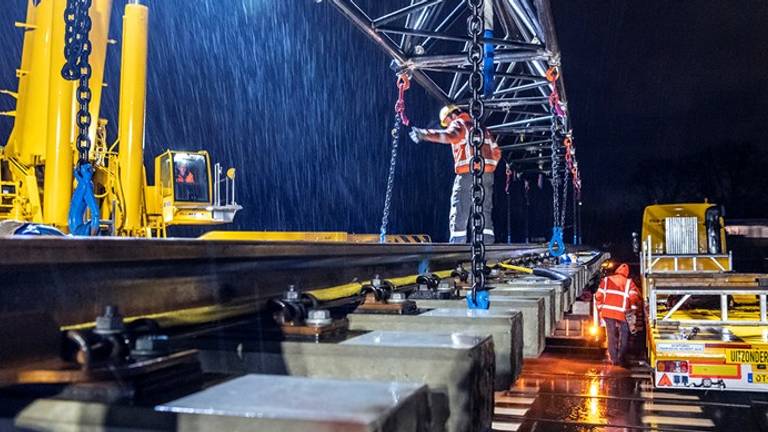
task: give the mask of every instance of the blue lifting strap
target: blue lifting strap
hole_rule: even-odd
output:
[[[14,231],[14,235],[18,235],[47,236],[64,236],[64,234],[60,231],[54,227],[38,224],[29,223],[25,223],[20,226]]]
[[[77,236],[89,236],[97,234],[99,230],[100,212],[94,193],[92,180],[93,170],[89,163],[85,163],[77,166],[74,172],[74,176],[77,182],[77,185],[73,194],[68,217],[68,223],[71,234]],[[85,220],[87,208],[90,210],[90,221]]]
[[[566,253],[566,247],[563,238],[563,227],[553,227],[553,234],[548,247],[550,254],[555,257],[559,257]]]
[[[467,305],[468,309],[481,309],[485,310],[489,309],[490,305],[489,292],[486,290],[483,290],[476,292],[476,299],[470,294],[466,296]]]
[[[494,89],[494,67],[495,47],[493,43],[484,43],[484,61],[483,68],[484,90],[484,95],[488,97],[492,96]],[[493,38],[493,29],[486,29],[484,32],[484,38],[488,39]]]

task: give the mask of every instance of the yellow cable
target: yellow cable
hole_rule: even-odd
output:
[[[309,291],[307,293],[311,295],[316,299],[320,301],[327,301],[354,296],[360,294],[363,286],[372,283],[369,281],[355,282],[337,286]],[[413,275],[398,278],[386,279],[389,282],[396,288],[415,284],[419,275]],[[452,270],[447,270],[433,273],[435,275],[440,278],[450,277]]]
[[[228,303],[150,314],[126,317],[124,321],[129,323],[138,319],[146,318],[154,320],[164,328],[200,324],[213,321],[218,321],[259,312],[259,303],[244,299],[239,301]],[[326,301],[359,295],[364,284],[370,284],[370,281],[350,283],[327,288],[308,291],[314,298],[320,301]],[[396,287],[400,287],[415,284],[418,275],[414,275],[386,280]],[[61,331],[88,329],[94,327],[94,322],[62,326]],[[440,278],[450,277],[452,270],[432,273]]]
[[[523,273],[529,274],[533,274],[533,269],[525,267],[518,266],[505,263],[498,263],[499,266],[505,269],[510,270],[517,271]]]
[[[202,324],[216,321],[220,321],[258,312],[259,310],[259,304],[248,300],[242,300],[229,303],[183,309],[172,311],[142,315],[125,317],[124,322],[128,323],[140,319],[151,319],[157,322],[160,326],[164,328]],[[85,323],[65,326],[61,327],[61,331],[89,329],[94,327],[94,322]]]

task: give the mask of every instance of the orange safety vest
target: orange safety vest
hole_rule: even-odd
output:
[[[600,313],[600,318],[610,318],[622,321],[626,321],[626,314],[628,307],[635,306],[639,301],[639,293],[633,282],[630,278],[619,275],[614,275],[603,279],[596,295],[597,308]]]
[[[176,179],[176,183],[192,184],[195,183],[194,176],[191,171],[188,171],[186,175],[178,174]]]
[[[472,146],[469,140],[469,133],[471,121],[471,117],[466,113],[461,113],[457,119],[453,120],[445,130],[428,130],[423,139],[435,142],[445,143],[451,145],[454,159],[455,174],[466,174],[470,172],[470,160],[474,154]],[[481,155],[485,162],[484,173],[493,173],[495,170],[501,157],[501,152],[495,139],[490,133],[485,131],[484,143],[481,148]]]

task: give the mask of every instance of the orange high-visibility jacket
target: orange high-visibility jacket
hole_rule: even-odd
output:
[[[452,121],[446,129],[442,130],[429,129],[423,137],[424,140],[451,145],[454,159],[454,165],[456,174],[465,174],[470,172],[470,160],[473,154],[471,143],[469,143],[469,130],[471,123],[471,117],[466,113],[461,113],[458,118]],[[495,139],[490,133],[486,131],[483,145],[480,149],[485,162],[484,173],[493,173],[495,170],[501,157],[501,152]]]
[[[634,309],[640,304],[641,300],[640,293],[637,287],[629,276],[629,267],[625,264],[621,264],[614,275],[607,277],[602,280],[595,296],[598,311],[602,319],[610,318],[622,321],[626,321],[626,313],[630,308]]]

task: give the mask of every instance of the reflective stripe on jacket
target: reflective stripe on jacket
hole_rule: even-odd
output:
[[[423,139],[434,142],[447,144],[451,144],[454,160],[454,166],[456,174],[465,174],[470,172],[470,159],[474,153],[471,144],[468,139],[469,133],[469,126],[471,123],[471,117],[466,113],[461,113],[458,118],[452,121],[446,129],[440,130],[427,130]],[[495,171],[498,162],[501,158],[501,152],[495,139],[490,132],[485,131],[484,143],[481,149],[481,154],[485,162],[485,167],[484,172],[491,173]]]
[[[634,308],[640,303],[640,296],[639,291],[632,280],[622,275],[614,275],[603,279],[597,292],[595,297],[597,308],[602,319],[609,318],[625,321],[626,319],[625,313],[630,307]]]

